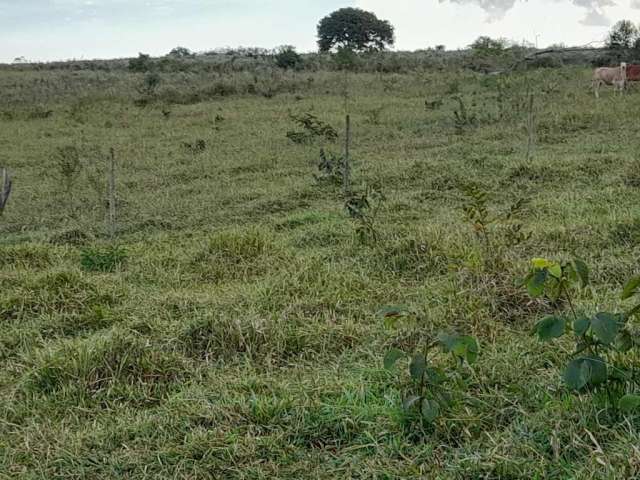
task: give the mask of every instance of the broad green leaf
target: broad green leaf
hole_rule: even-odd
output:
[[[470,364],[475,362],[477,358],[479,350],[479,347],[476,339],[470,336],[464,336],[445,334],[440,334],[438,339],[446,352],[450,352],[452,353],[461,360],[465,360]]]
[[[627,394],[620,399],[618,406],[620,410],[626,413],[630,413],[636,411],[640,411],[640,395]]]
[[[555,264],[555,262],[542,258],[533,258],[531,261],[533,268],[539,270],[546,269]]]
[[[561,265],[556,262],[552,261],[542,258],[534,258],[531,262],[534,269],[538,271],[539,270],[545,270],[549,272],[554,278],[560,279],[562,275],[562,269]]]
[[[573,328],[576,336],[580,337],[586,334],[591,325],[591,320],[587,317],[583,316],[574,321]]]
[[[564,380],[567,385],[571,388],[575,390],[580,390],[586,386],[589,380],[589,376],[585,374],[582,367],[583,363],[582,359],[577,359],[570,362],[567,366],[564,373]]]
[[[412,378],[416,381],[420,381],[425,373],[426,365],[426,360],[423,354],[418,354],[413,357],[409,367],[410,374]]]
[[[597,357],[591,357],[587,360],[590,366],[590,377],[589,384],[595,386],[601,384],[607,381],[608,376],[608,372],[607,365],[604,359]]]
[[[621,326],[616,315],[606,312],[602,312],[595,315],[591,321],[591,328],[598,339],[603,343],[608,345],[613,343],[619,331]]]
[[[545,292],[548,298],[553,301],[557,301],[562,293],[562,285],[566,282],[563,280],[559,281],[555,281],[550,283],[545,284]]]
[[[436,385],[440,385],[446,381],[446,377],[444,373],[441,369],[434,367],[427,367],[425,371],[426,377],[431,384]]]
[[[463,349],[460,345],[456,349],[457,353],[461,358],[466,359],[467,363],[471,365],[477,360],[478,355],[479,351],[479,347],[477,341],[474,337],[468,336],[464,336],[459,339],[459,344],[464,345]]]
[[[387,352],[384,358],[384,368],[389,370],[393,368],[399,359],[403,358],[406,354],[402,351],[396,348],[394,348]]]
[[[457,335],[453,335],[445,333],[440,333],[438,336],[438,341],[444,348],[446,352],[449,352],[453,349],[456,342],[459,337]]]
[[[435,400],[424,398],[421,405],[421,413],[423,418],[428,422],[433,422],[439,416],[440,410],[439,404]]]
[[[627,282],[623,290],[622,299],[625,300],[631,297],[640,292],[640,276],[636,276],[638,277],[634,277]]]
[[[552,339],[561,337],[566,332],[566,320],[563,318],[555,316],[551,316],[543,319],[536,324],[535,330],[540,340],[544,341],[548,341]]]
[[[585,262],[579,259],[574,259],[572,262],[572,266],[575,271],[580,279],[583,288],[589,285],[589,271],[588,267]]]
[[[601,358],[595,357],[582,357],[573,360],[568,364],[563,375],[565,383],[571,388],[575,390],[581,390],[587,386],[595,386],[604,382],[607,378],[607,368],[605,363]]]
[[[545,283],[547,279],[548,274],[546,270],[536,270],[528,279],[526,284],[529,295],[534,298],[539,297],[544,293],[544,289]]]
[[[421,400],[422,397],[417,395],[412,395],[408,397],[403,401],[403,406],[404,410],[409,410],[416,405],[417,402]]]
[[[557,279],[560,279],[562,276],[562,269],[560,265],[556,263],[554,263],[554,264],[548,267],[547,269],[551,275]]]

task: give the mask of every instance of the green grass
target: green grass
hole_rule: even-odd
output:
[[[640,269],[640,172],[637,119],[640,97],[634,90],[622,98],[606,95],[597,102],[587,89],[589,72],[580,68],[514,74],[505,80],[463,72],[349,76],[349,106],[353,127],[353,180],[356,189],[378,184],[387,197],[377,221],[380,242],[361,244],[344,209],[339,185],[314,180],[321,147],[340,155],[344,138],[296,146],[285,135],[296,127],[289,115],[310,112],[342,132],[345,110],[343,75],[336,73],[273,73],[273,98],[263,95],[269,79],[241,72],[218,80],[208,75],[163,74],[157,102],[134,106],[142,76],[128,73],[0,71],[0,141],[3,163],[14,175],[14,189],[0,225],[0,478],[222,478],[226,479],[375,478],[625,479],[640,476],[640,417],[614,418],[598,398],[569,392],[559,374],[571,342],[543,345],[531,334],[534,323],[550,308],[514,285],[534,256],[565,258],[576,253],[592,265],[593,288],[577,297],[581,309],[617,308],[621,284]],[[431,426],[403,413],[400,404],[407,379],[382,369],[383,354],[391,347],[410,348],[443,330],[478,336],[482,349],[455,406]],[[503,249],[501,261],[495,263],[464,218],[461,185],[471,181],[489,193],[491,209],[504,210],[521,196],[528,200],[522,228],[533,235],[525,244]],[[106,175],[109,148],[114,147],[117,165],[117,259],[108,241]],[[421,314],[421,326],[388,330],[374,313],[390,304],[405,304]],[[70,195],[60,183],[55,154],[69,144],[79,149],[82,165]],[[526,82],[536,94],[537,144],[533,160],[526,162]],[[456,129],[457,94],[477,119],[476,124]],[[493,240],[503,246],[506,236],[498,230]],[[216,87],[216,81],[235,86],[232,91]]]

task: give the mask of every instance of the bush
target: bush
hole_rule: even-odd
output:
[[[133,72],[145,72],[149,71],[152,67],[152,61],[150,55],[141,53],[140,52],[137,58],[130,59],[128,66],[129,70]]]
[[[302,68],[303,62],[301,55],[296,52],[295,47],[287,45],[278,48],[274,58],[277,66],[283,69],[293,69],[298,70]]]
[[[171,50],[168,56],[178,58],[192,58],[196,55],[187,48],[178,46]]]

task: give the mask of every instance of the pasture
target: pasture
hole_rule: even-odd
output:
[[[559,372],[574,345],[568,340],[544,343],[531,334],[536,321],[553,310],[547,302],[531,299],[517,281],[527,273],[532,258],[568,259],[579,255],[591,268],[591,288],[576,293],[576,307],[590,311],[620,308],[620,289],[640,268],[640,96],[633,89],[622,97],[604,87],[597,101],[589,89],[591,70],[578,66],[489,76],[456,69],[401,74],[259,71],[220,75],[162,73],[157,86],[140,74],[123,72],[0,70],[0,164],[13,173],[13,189],[0,225],[0,478],[332,479],[336,478],[531,479],[620,479],[640,476],[640,417],[612,414],[601,395],[568,391]],[[433,423],[424,422],[401,409],[409,374],[383,368],[384,353],[394,347],[410,350],[443,331],[476,336],[481,348],[476,364],[462,366],[454,404]],[[340,180],[318,169],[321,148],[327,156],[343,154],[345,112],[352,118],[352,183],[356,193],[375,188],[377,213],[368,231],[346,213]],[[464,212],[472,191],[485,194],[489,212],[502,212],[521,200],[517,228],[492,224],[489,249]],[[293,142],[287,133],[301,130],[292,117],[309,113],[338,132],[336,142],[316,135]],[[377,312],[389,305],[406,305],[419,319],[390,328]],[[108,224],[110,148],[115,160],[116,223]],[[437,353],[439,363],[456,368],[453,358]]]

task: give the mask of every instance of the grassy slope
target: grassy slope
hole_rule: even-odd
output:
[[[159,106],[133,107],[135,77],[102,79],[99,74],[76,74],[1,72],[0,83],[13,101],[0,107],[0,160],[15,173],[15,192],[0,223],[0,359],[0,478],[417,478],[630,478],[640,473],[638,421],[615,422],[588,398],[566,392],[557,373],[570,345],[542,345],[528,334],[543,309],[512,285],[532,256],[580,254],[594,269],[594,291],[578,300],[583,308],[616,307],[616,290],[638,268],[640,175],[637,153],[639,95],[595,101],[586,90],[586,70],[529,73],[538,106],[538,147],[533,161],[525,163],[524,98],[526,77],[514,76],[504,91],[505,119],[497,121],[497,80],[465,74],[357,75],[348,81],[354,130],[355,183],[380,182],[388,198],[378,225],[384,239],[377,246],[360,245],[343,211],[339,190],[312,180],[320,145],[291,145],[284,134],[293,127],[288,114],[310,111],[334,125],[343,125],[342,76],[320,73],[310,82],[301,74],[298,91],[274,96],[231,96],[192,105],[170,105],[167,119]],[[380,368],[384,351],[391,346],[408,346],[443,329],[478,335],[483,348],[462,401],[433,427],[410,421],[398,408],[405,379]],[[529,243],[507,250],[502,268],[488,261],[463,216],[459,182],[475,181],[492,195],[492,208],[503,209],[519,197],[530,199],[524,229],[533,233]],[[77,230],[99,239],[104,237],[102,189],[105,155],[114,146],[118,158],[121,242],[130,258],[116,274],[81,271]],[[60,192],[52,159],[55,148],[72,144],[80,148],[84,167],[75,184],[71,205]],[[423,327],[387,331],[374,314],[384,304],[407,303],[424,315]],[[457,84],[468,107],[479,115],[479,125],[456,135],[453,119]],[[181,144],[205,139],[206,151],[192,155]],[[444,100],[440,109],[425,111],[424,100]],[[165,78],[184,89],[185,79]],[[50,108],[50,118],[31,118]]]

